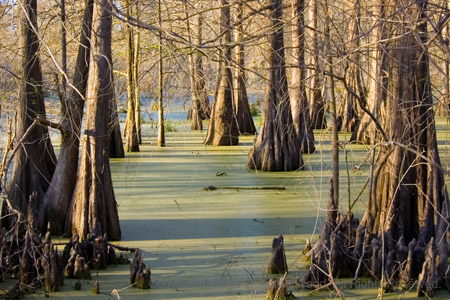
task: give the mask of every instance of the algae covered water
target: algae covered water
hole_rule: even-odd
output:
[[[73,291],[74,280],[66,280],[62,291],[50,294],[51,298],[77,299],[81,297],[95,299],[132,299],[264,299],[269,279],[280,277],[266,274],[266,269],[271,253],[272,239],[280,234],[284,234],[288,269],[287,284],[297,297],[321,299],[337,296],[328,290],[313,294],[295,285],[297,277],[302,278],[307,271],[301,259],[301,254],[307,238],[314,240],[320,231],[322,217],[325,213],[329,190],[330,168],[330,145],[327,141],[329,132],[323,131],[315,133],[319,151],[310,155],[304,155],[305,170],[294,172],[258,172],[246,168],[247,155],[254,137],[241,137],[239,146],[221,147],[206,146],[202,144],[205,133],[187,131],[187,122],[175,123],[175,130],[168,133],[165,148],[156,148],[156,130],[146,125],[144,142],[139,153],[128,153],[125,159],[112,159],[111,164],[123,238],[119,245],[140,248],[152,271],[152,290],[139,290],[129,286],[129,266],[110,266],[105,270],[94,272],[92,280],[82,282],[82,291]],[[368,166],[364,161],[367,150],[365,146],[349,144],[341,154],[341,208],[344,212],[348,201],[356,197],[366,178]],[[376,299],[378,282],[362,278],[357,289],[350,289],[350,280],[339,280],[347,299]],[[390,298],[415,299],[415,293],[406,291],[384,296]],[[101,296],[91,295],[90,290],[95,281],[99,281]],[[361,200],[353,211],[357,216],[361,216],[366,204]],[[206,186],[234,187],[230,189],[204,190]],[[31,296],[35,299],[45,299],[45,294],[42,290]],[[257,187],[284,187],[285,190],[264,190]],[[439,291],[438,297],[447,298],[448,292]],[[132,254],[127,254],[131,260]]]

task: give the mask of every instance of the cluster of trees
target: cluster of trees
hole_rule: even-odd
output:
[[[2,191],[4,195],[2,225],[6,227],[18,226],[20,218],[31,215],[40,231],[45,231],[50,221],[53,233],[107,234],[109,239],[120,239],[120,229],[109,164],[109,157],[123,157],[125,151],[138,151],[141,140],[141,93],[157,95],[159,112],[158,145],[164,146],[164,100],[178,86],[190,93],[189,117],[193,131],[203,129],[202,120],[209,119],[205,145],[236,145],[241,134],[257,134],[251,115],[247,89],[265,85],[262,125],[248,157],[247,167],[268,171],[286,171],[302,169],[302,154],[315,152],[313,129],[333,128],[333,176],[327,221],[320,239],[310,253],[311,271],[306,280],[313,283],[333,282],[333,277],[340,274],[361,273],[361,263],[370,274],[381,279],[386,289],[392,288],[393,280],[399,279],[409,282],[420,275],[419,290],[431,294],[435,286],[449,285],[449,201],[437,147],[434,108],[437,102],[441,114],[450,110],[450,50],[448,45],[450,12],[447,1],[412,0],[332,1],[326,0],[269,0],[264,2],[236,0],[206,1],[154,1],[62,0],[56,1],[21,0],[0,2],[4,30],[4,36],[21,36],[21,63],[10,54],[18,49],[3,47],[1,54],[5,62],[1,69],[6,76],[1,81],[6,97],[15,83],[19,88],[15,132],[11,130],[2,165]],[[350,141],[374,145],[371,156],[372,164],[366,187],[369,191],[368,208],[361,222],[353,218],[350,204],[346,214],[338,215],[339,193],[339,130],[351,132]],[[127,92],[127,115],[124,150],[119,125],[116,96],[125,85]],[[60,101],[61,121],[57,123],[46,119],[45,94],[57,94]],[[51,144],[48,126],[61,131],[61,145],[58,160]],[[60,42],[51,44],[48,25],[56,19],[61,22]],[[78,163],[80,140],[83,140],[80,167]],[[209,107],[208,94],[214,94],[214,103]],[[8,168],[11,161],[15,163],[8,180]],[[82,117],[85,129],[81,136]],[[77,58],[73,62],[66,59],[72,56]]]

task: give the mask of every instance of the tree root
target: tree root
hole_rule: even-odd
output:
[[[267,273],[270,274],[283,274],[288,272],[288,270],[285,253],[284,248],[284,239],[282,235],[281,234],[278,238],[274,238],[272,244],[272,256],[269,262],[269,264],[267,268]]]
[[[64,278],[91,279],[91,269],[101,269],[111,264],[117,264],[130,263],[128,259],[124,258],[122,253],[118,256],[113,248],[133,251],[135,249],[111,245],[105,237],[90,235],[86,240],[80,241],[78,236],[74,235],[70,241],[66,244],[62,252],[59,252],[52,241],[49,227],[44,241],[33,225],[33,219],[28,216],[26,226],[22,223],[16,226],[17,230],[10,233],[0,232],[0,278],[19,278],[16,284],[9,289],[2,292],[0,296],[7,299],[18,299],[29,292],[33,292],[37,287],[44,286],[46,292],[58,291],[63,282]],[[149,273],[149,267],[148,270],[140,270],[140,276],[144,276],[143,282],[149,282],[144,279]],[[24,235],[19,228],[28,227]],[[78,282],[74,288],[81,288],[81,282]],[[16,219],[24,220],[24,216],[20,216]]]
[[[302,285],[317,290],[333,287],[334,278],[345,277],[353,277],[352,284],[355,288],[358,275],[367,276],[372,276],[381,280],[383,291],[387,293],[404,288],[410,289],[417,283],[417,296],[423,296],[432,297],[437,288],[448,288],[450,284],[450,268],[447,260],[449,256],[446,234],[442,231],[436,235],[443,237],[439,239],[432,238],[425,247],[423,242],[413,239],[407,245],[403,237],[393,243],[388,231],[384,237],[368,234],[365,226],[359,224],[353,220],[349,221],[347,216],[339,216],[347,219],[337,223],[341,225],[327,238],[321,236],[313,248],[302,252],[304,257],[309,258],[310,264],[310,270],[303,280],[297,280]]]
[[[142,255],[140,250],[138,248],[135,253],[135,256],[131,265],[130,274],[130,284],[135,284],[137,288],[142,289],[151,289],[151,271],[149,266],[144,264]]]

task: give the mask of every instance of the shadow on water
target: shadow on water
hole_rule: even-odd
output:
[[[274,237],[280,235],[299,234],[304,233],[306,227],[310,227],[310,224],[315,224],[316,217],[305,217],[303,218],[251,218],[221,219],[178,219],[156,220],[120,220],[122,231],[123,241],[136,241],[152,239],[166,240],[179,239],[204,239],[223,238],[246,237],[267,236]]]

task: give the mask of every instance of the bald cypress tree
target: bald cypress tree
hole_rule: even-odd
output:
[[[34,200],[40,201],[47,190],[55,169],[56,159],[47,127],[33,124],[37,118],[46,118],[41,65],[39,55],[40,44],[37,30],[37,0],[20,0],[21,10],[20,26],[22,41],[22,74],[21,78],[19,104],[17,110],[17,125],[16,134],[17,140],[22,140],[22,144],[18,145],[19,149],[14,158],[14,166],[8,188],[8,198],[14,208],[26,214],[30,198],[33,194]],[[8,227],[13,224],[12,218],[2,218],[2,225]],[[9,215],[9,208],[4,200],[2,211],[3,216]]]
[[[289,171],[299,169],[303,167],[303,160],[298,136],[293,124],[285,66],[285,60],[283,36],[282,15],[282,0],[272,0],[268,2],[270,20],[273,30],[269,37],[269,71],[265,94],[264,105],[264,117],[260,132],[253,146],[248,155],[247,166],[251,168],[266,171]]]
[[[233,88],[232,75],[230,67],[231,57],[231,48],[228,44],[231,40],[231,26],[230,4],[228,0],[221,0],[221,14],[220,33],[222,37],[222,47],[220,51],[220,64],[219,68],[220,76],[218,91],[216,98],[213,105],[207,136],[205,140],[205,144],[210,145],[222,146],[227,145],[237,145],[239,141],[239,133],[234,111],[233,106]]]
[[[119,240],[121,235],[116,201],[112,183],[108,150],[108,135],[111,106],[115,106],[111,54],[111,40],[112,18],[108,0],[94,0],[93,18],[91,40],[91,50],[87,100],[86,123],[83,150],[81,157],[81,162],[76,185],[71,204],[66,226],[67,231],[78,234],[84,238],[90,233],[98,235],[106,234],[110,240]]]
[[[328,214],[325,228],[319,240],[311,253],[311,270],[304,280],[315,283],[324,283],[330,280],[329,274],[336,276],[350,275],[358,270],[358,262],[361,258],[364,263],[360,272],[379,278],[385,291],[392,291],[396,280],[408,285],[417,280],[418,295],[425,293],[431,297],[436,287],[449,285],[448,264],[448,226],[450,219],[448,195],[438,152],[432,99],[427,42],[427,23],[426,19],[427,1],[405,1],[393,0],[388,7],[388,30],[390,37],[387,41],[387,69],[389,80],[387,86],[387,100],[391,109],[384,129],[388,138],[380,149],[372,179],[367,209],[360,223],[349,213],[340,216]],[[412,30],[410,20],[415,20],[416,27]]]

